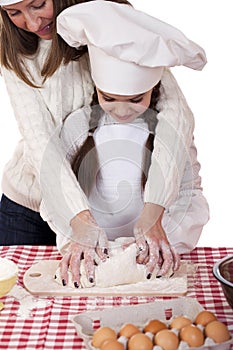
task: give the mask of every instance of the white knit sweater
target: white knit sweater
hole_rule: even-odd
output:
[[[41,88],[32,88],[19,79],[13,72],[2,68],[2,72],[22,138],[17,146],[12,158],[5,167],[2,183],[2,191],[10,199],[33,210],[40,212],[42,217],[47,221],[57,234],[58,240],[58,248],[62,249],[64,236],[66,242],[70,234],[67,230],[67,224],[77,213],[88,208],[88,201],[76,180],[71,170],[70,165],[66,162],[62,145],[58,136],[63,122],[70,113],[79,108],[90,103],[93,90],[93,84],[90,76],[87,56],[83,56],[78,62],[72,62],[67,65],[62,65],[51,78],[47,79]],[[155,145],[149,177],[145,190],[145,201],[159,204],[166,207],[177,197],[184,168],[188,149],[191,144],[194,124],[193,117],[179,88],[171,73],[168,69],[164,74],[162,81],[164,89],[159,107],[161,112],[157,115],[159,120],[155,141]],[[40,49],[36,57],[24,61],[36,84],[42,84],[40,70],[50,46],[50,41],[41,40]],[[156,172],[161,174],[160,178],[151,176]],[[63,208],[70,208],[67,212]]]

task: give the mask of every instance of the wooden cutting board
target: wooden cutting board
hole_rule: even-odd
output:
[[[33,295],[44,296],[117,296],[128,296],[132,295],[145,296],[181,296],[187,294],[187,268],[184,264],[179,271],[174,274],[172,278],[159,278],[152,281],[141,282],[133,284],[123,285],[105,288],[96,287],[88,288],[83,288],[77,289],[66,286],[64,287],[57,283],[54,278],[59,262],[58,260],[42,260],[33,265],[25,272],[23,280],[25,288]]]

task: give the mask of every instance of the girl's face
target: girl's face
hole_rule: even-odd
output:
[[[54,12],[53,5],[53,0],[24,0],[18,3],[2,7],[7,13],[10,19],[17,27],[26,31],[31,32],[35,34],[39,37],[46,40],[52,39],[53,16]]]
[[[116,95],[107,93],[102,91],[97,88],[98,101],[103,110],[107,113],[118,122],[123,123],[128,123],[133,121],[147,110],[150,104],[151,100],[152,89],[144,93],[140,94],[127,96],[123,95]]]

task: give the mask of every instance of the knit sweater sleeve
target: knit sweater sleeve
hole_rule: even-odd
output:
[[[72,111],[72,103],[62,101],[61,91],[64,91],[64,84],[71,79],[74,72],[67,68],[65,72],[61,71],[47,82],[42,88],[33,88],[27,85],[10,70],[2,69],[3,75],[20,132],[24,141],[24,158],[27,164],[28,169],[33,173],[40,185],[41,197],[40,213],[44,220],[46,220],[58,235],[58,248],[61,249],[63,245],[69,241],[70,233],[70,220],[78,213],[88,208],[88,202],[72,171],[69,163],[66,159],[65,155],[59,135],[64,116]],[[33,74],[37,83],[41,83],[37,75],[37,71],[36,63],[32,60],[28,62],[28,67]],[[81,87],[83,82],[80,82],[80,96],[76,106],[81,107],[84,101],[83,92]],[[68,89],[74,88],[68,84],[65,88],[71,102],[74,99],[73,93],[70,97]]]
[[[161,80],[161,96],[158,105],[159,112],[157,117],[158,121],[154,142],[154,148],[151,159],[151,164],[148,175],[148,179],[145,188],[144,201],[154,203],[162,206],[166,208],[171,205],[176,198],[179,192],[186,162],[189,148],[192,142],[194,126],[194,120],[193,115],[175,79],[168,68],[166,69]]]

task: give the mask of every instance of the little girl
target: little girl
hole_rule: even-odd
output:
[[[194,69],[201,69],[205,63],[205,56],[203,50],[176,29],[131,7],[98,0],[70,7],[58,16],[57,31],[69,45],[76,47],[87,44],[89,53],[92,77],[96,86],[90,115],[86,110],[78,110],[68,117],[64,125],[61,135],[74,171],[89,200],[90,210],[96,222],[106,233],[109,241],[124,236],[134,236],[137,242],[141,242],[143,252],[139,249],[138,262],[147,264],[149,278],[160,257],[164,258],[171,244],[175,270],[178,265],[178,258],[176,254],[190,251],[195,247],[204,225],[208,220],[208,205],[202,193],[201,179],[198,174],[200,166],[196,158],[196,149],[193,142],[186,151],[185,168],[179,179],[179,194],[172,204],[159,212],[159,203],[146,202],[144,196],[145,190],[165,192],[172,183],[166,183],[170,165],[168,161],[175,148],[184,147],[182,139],[182,130],[177,130],[176,140],[169,140],[169,134],[173,125],[168,123],[164,129],[166,144],[163,139],[159,141],[167,153],[157,154],[151,158],[154,142],[156,126],[159,127],[158,115],[160,102],[169,91],[169,86],[166,85],[170,72],[166,67],[184,65]],[[147,206],[148,216],[144,233],[136,229],[145,206]],[[148,173],[160,181],[160,188],[145,188]],[[164,168],[158,166],[157,158],[164,156]],[[152,227],[157,222],[157,233],[153,232]],[[77,239],[77,247],[81,244]],[[165,166],[168,170],[164,172]]]

